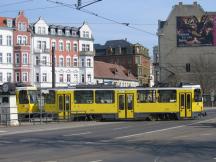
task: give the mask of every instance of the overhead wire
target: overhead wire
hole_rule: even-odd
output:
[[[65,3],[57,1],[51,0],[46,0],[49,2],[64,6],[64,7],[68,7],[76,10],[82,12],[92,15],[105,20],[121,25],[122,25],[135,30],[146,33],[147,34],[149,34],[155,36],[157,35],[155,34],[142,29],[135,27],[130,25],[130,23],[123,23],[113,19],[102,16],[94,12],[88,11],[90,10],[83,9],[79,9],[76,7],[70,4]]]
[[[34,1],[32,0],[24,0],[22,1],[16,2],[4,4],[0,5],[0,7],[4,7],[14,5],[26,3]]]

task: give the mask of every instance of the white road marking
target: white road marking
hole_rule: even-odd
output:
[[[216,160],[216,156],[215,158],[212,159]]]
[[[82,132],[84,133],[78,133],[74,134],[62,135],[65,137],[74,136],[85,135],[93,133],[91,132]]]
[[[0,133],[3,133],[8,131],[0,131]]]
[[[126,127],[121,127],[115,128],[112,130],[118,130],[127,129],[131,127],[129,126],[124,126]]]
[[[88,161],[91,162],[102,162],[104,160],[95,160],[93,161]]]
[[[2,144],[12,144],[14,142],[3,140],[1,141],[0,142]]]
[[[189,124],[182,125],[178,126],[172,127],[161,129],[151,131],[147,132],[140,133],[136,134],[126,135],[128,136],[122,136],[116,137],[113,139],[124,139],[134,137],[143,135],[148,134],[154,133],[161,132],[169,130],[176,129],[188,126],[192,126],[193,125],[207,122],[212,121],[214,121],[216,118],[212,118],[214,119],[203,120],[203,121],[196,122]]]
[[[129,138],[142,135],[154,133],[158,132],[162,132],[168,130],[180,128],[185,126],[186,125],[181,125],[179,126],[173,127],[162,129],[152,131],[146,132],[135,134],[124,136],[116,137],[113,139],[122,139]]]

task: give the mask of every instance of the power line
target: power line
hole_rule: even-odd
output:
[[[16,2],[4,4],[2,5],[0,5],[0,7],[4,7],[13,5],[26,3],[34,1],[32,0],[24,0],[22,1]]]
[[[98,14],[85,9],[79,9],[76,7],[70,4],[65,3],[57,1],[50,0],[46,0],[49,2],[64,6],[64,7],[68,7],[79,11],[82,12],[92,15],[105,20],[121,25],[122,25],[135,30],[146,33],[147,34],[153,35],[154,36],[158,36],[154,33],[152,33],[142,29],[135,27],[130,25],[130,23],[124,23],[117,21],[116,20],[105,17]]]

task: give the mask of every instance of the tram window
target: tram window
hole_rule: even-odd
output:
[[[74,91],[74,102],[77,104],[86,104],[93,103],[93,91],[92,91],[86,90],[88,91]]]
[[[107,104],[114,103],[114,91],[110,90],[97,90],[96,89],[95,94],[96,103],[100,103]]]
[[[50,90],[48,94],[45,94],[45,103],[50,104],[54,104],[55,102],[55,91],[51,90]]]
[[[143,103],[156,102],[156,94],[155,96],[156,92],[155,90],[138,90],[137,93],[138,94],[137,101],[139,103]]]
[[[38,95],[36,90],[29,90],[28,92],[30,99],[30,103],[36,103],[37,101],[37,95]]]
[[[128,107],[127,105],[128,110],[132,110],[133,108],[133,95],[127,95],[127,101]]]
[[[195,102],[201,102],[202,100],[202,96],[201,89],[195,89],[194,92],[194,98]]]
[[[19,103],[22,104],[28,104],[29,102],[28,95],[26,90],[23,90],[19,91]]]
[[[186,103],[187,105],[186,104],[187,108],[191,108],[191,95],[189,94],[187,94],[187,101]]]
[[[158,102],[166,103],[175,102],[176,102],[176,90],[158,90],[159,97]]]
[[[119,95],[119,106],[118,104],[119,110],[124,110],[125,106],[125,96],[123,95]]]

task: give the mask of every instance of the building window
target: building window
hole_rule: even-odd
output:
[[[23,39],[22,42],[23,45],[27,45],[27,36],[23,36],[22,39]]]
[[[44,56],[42,58],[42,63],[43,65],[47,65],[47,58],[48,57]]]
[[[38,84],[39,80],[39,73],[36,73],[36,81]]]
[[[20,55],[21,54],[17,53],[15,55],[15,64],[20,64]]]
[[[78,46],[75,42],[75,44],[73,44],[74,50],[76,53],[78,50]]]
[[[7,36],[7,46],[11,46],[12,44],[12,37],[11,36]]]
[[[36,65],[39,65],[40,64],[40,60],[39,56],[36,56]]]
[[[41,34],[41,27],[38,27],[38,34]]]
[[[187,63],[186,66],[186,72],[190,72],[191,70],[190,63]]]
[[[4,54],[0,53],[0,63],[3,63],[3,55]]]
[[[41,49],[41,41],[37,41],[37,49]]]
[[[20,73],[16,72],[16,82],[20,82]]]
[[[55,29],[51,29],[51,35],[55,35]]]
[[[73,62],[73,66],[76,67],[78,66],[78,59],[76,58],[74,58]]]
[[[83,73],[81,77],[81,82],[84,83],[85,81],[85,77]]]
[[[58,35],[62,35],[62,30],[60,29],[58,29]]]
[[[12,27],[12,19],[7,19],[7,27]]]
[[[3,80],[3,75],[1,71],[0,73],[0,82],[4,81]]]
[[[12,58],[11,53],[7,53],[7,63],[12,63]]]
[[[67,42],[66,45],[66,51],[69,52],[71,51],[71,46],[70,42]]]
[[[138,69],[138,75],[141,76],[142,74],[142,68],[140,66]]]
[[[43,73],[42,76],[42,80],[43,82],[47,82],[47,73]]]
[[[89,31],[83,31],[83,37],[85,38],[89,38]]]
[[[66,36],[70,36],[70,31],[68,30],[66,30],[65,34]]]
[[[69,74],[67,74],[67,82],[71,82],[71,75]]]
[[[91,59],[87,59],[87,67],[91,67]]]
[[[82,51],[90,51],[90,45],[88,44],[82,44]]]
[[[81,59],[81,67],[85,67],[85,60],[83,59]]]
[[[54,41],[52,41],[52,47],[56,48],[56,42]]]
[[[66,66],[69,66],[67,67],[71,66],[71,58],[67,57],[69,58],[66,58]]]
[[[41,33],[42,31],[42,34],[46,34],[46,30],[45,27],[40,28],[42,29]]]
[[[140,56],[136,56],[135,59],[135,63],[139,65],[141,64],[141,57]]]
[[[64,59],[65,58],[61,57],[59,59],[59,66],[62,67],[64,66]]]
[[[22,80],[23,82],[27,82],[28,80],[28,73],[24,72],[26,73],[22,73]]]
[[[12,80],[12,74],[11,73],[7,73],[7,82],[11,82]]]
[[[91,74],[88,74],[87,77],[88,82],[90,83],[91,81]]]
[[[28,54],[27,53],[23,53],[22,58],[22,64],[23,64],[27,65],[28,63]]]
[[[64,80],[63,74],[59,74],[59,82],[61,82],[61,84]]]
[[[76,36],[77,34],[76,35],[77,32],[76,31],[72,31],[72,36]]]
[[[46,41],[42,41],[42,46],[41,46],[43,53],[46,49]]]
[[[77,84],[78,82],[78,74],[74,74],[74,79]]]
[[[17,36],[17,44],[20,45],[22,44],[22,36]]]
[[[63,42],[61,40],[59,43],[59,51],[63,51],[64,50],[63,46]]]
[[[18,25],[18,30],[21,31],[27,31],[26,24],[21,22],[19,22]]]
[[[4,44],[3,43],[3,37],[4,36],[0,35],[0,45]]]

